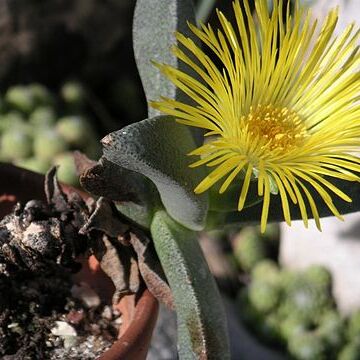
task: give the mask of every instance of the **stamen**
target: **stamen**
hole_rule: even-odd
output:
[[[300,146],[308,135],[305,124],[297,113],[285,107],[278,107],[271,105],[259,105],[256,107],[250,107],[250,111],[249,114],[241,118],[241,123],[246,124],[248,131],[252,138],[258,138],[264,140],[268,149],[273,150],[283,150],[287,152],[295,147]]]

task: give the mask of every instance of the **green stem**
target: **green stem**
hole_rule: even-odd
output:
[[[156,250],[173,293],[178,321],[178,337],[179,357],[184,360],[201,359],[219,359],[223,360],[230,359],[225,312],[219,292],[199,245],[196,233],[185,228],[171,219],[165,211],[160,211],[155,214],[151,227],[151,231]]]

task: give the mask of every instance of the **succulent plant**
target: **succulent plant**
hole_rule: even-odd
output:
[[[37,127],[49,127],[55,124],[56,118],[55,109],[50,106],[39,106],[32,112],[29,118],[29,123],[34,126]]]
[[[75,166],[73,154],[70,152],[66,152],[60,154],[56,156],[53,162],[54,165],[58,165],[59,167],[57,173],[58,179],[62,182],[75,186],[79,184],[78,176],[76,172],[76,168]]]
[[[36,106],[50,106],[50,107],[54,105],[54,98],[52,94],[48,89],[48,88],[41,84],[37,83],[32,83],[27,86],[27,87],[30,92],[32,96]]]
[[[335,350],[339,349],[344,342],[345,328],[345,323],[343,318],[339,314],[339,313],[334,310],[326,311],[319,321],[319,325],[317,329],[317,333],[324,339],[328,349]]]
[[[273,1],[273,11],[269,11],[266,0],[257,2],[255,20],[252,16],[249,0],[235,1],[233,6],[237,29],[218,11],[221,28],[215,34],[210,26],[196,27],[188,24],[195,23],[192,1],[137,0],[134,18],[134,51],[146,98],[151,106],[147,118],[108,135],[102,140],[104,159],[121,168],[124,181],[138,179],[143,185],[152,182],[160,200],[150,206],[149,233],[172,291],[177,314],[180,358],[230,358],[226,333],[225,315],[215,283],[209,272],[197,240],[197,231],[207,230],[207,220],[212,219],[212,226],[221,226],[260,220],[264,232],[268,222],[284,220],[290,225],[292,219],[301,218],[307,227],[309,217],[313,217],[320,230],[320,217],[331,214],[341,218],[340,213],[357,211],[359,205],[349,204],[360,188],[352,183],[358,180],[359,158],[351,153],[356,151],[360,128],[355,114],[358,96],[353,70],[357,62],[351,27],[338,41],[330,39],[338,17],[336,12],[330,12],[319,33],[298,5],[294,13],[285,15],[280,2]],[[283,286],[285,307],[303,319],[313,319],[323,314],[328,307],[328,293],[305,277],[289,277],[277,287],[272,281],[253,281],[245,298],[256,312],[267,312],[277,307]],[[236,255],[243,270],[250,271],[266,254],[262,239],[248,230],[236,242]],[[308,332],[291,338],[288,349],[296,359],[322,359],[324,355],[324,338],[315,332]],[[76,106],[83,105],[82,92],[70,87],[61,89],[65,103]],[[221,67],[201,50],[201,41],[212,49]],[[206,140],[196,137],[195,128],[205,129]],[[337,210],[332,198],[335,194],[343,200]],[[275,315],[267,324],[270,329],[274,326]],[[197,156],[194,163],[186,154]],[[159,70],[171,80],[159,76]]]
[[[317,318],[328,309],[330,305],[328,293],[322,289],[319,289],[302,274],[297,274],[284,288],[284,295],[285,297],[283,307],[287,310],[289,314],[292,313],[305,320],[309,319],[313,320]]]
[[[278,303],[280,299],[280,290],[278,286],[269,282],[262,281],[258,280],[259,281],[254,281],[250,284],[249,289],[249,300],[253,307],[258,311],[262,313],[267,313],[274,309]]]
[[[88,122],[81,116],[67,116],[59,119],[56,125],[56,129],[59,134],[72,146],[76,147],[81,148],[87,145],[88,141],[93,137],[93,131],[91,127]]]
[[[34,141],[34,155],[40,159],[47,161],[50,161],[57,155],[67,150],[68,149],[68,145],[61,135],[53,129],[49,128],[48,129],[44,129],[35,134]]]
[[[354,341],[345,345],[340,352],[338,356],[337,360],[360,360],[360,344],[358,341]]]
[[[84,105],[85,99],[85,92],[83,87],[79,82],[73,81],[69,81],[62,86],[60,92],[61,96],[66,104],[75,110],[82,109],[80,108]]]
[[[255,265],[266,257],[266,250],[263,239],[258,231],[253,227],[244,227],[240,232],[234,241],[234,254],[240,266],[246,271],[250,271]]]
[[[326,267],[319,265],[313,265],[306,269],[304,273],[305,277],[315,286],[321,288],[322,288],[328,291],[331,289],[332,281],[332,277],[330,272]]]
[[[349,339],[351,340],[360,339],[360,310],[358,310],[351,315],[348,321],[348,327],[347,331]]]
[[[331,284],[332,280],[330,272],[322,266],[316,265],[311,266],[303,271],[291,271],[279,268],[278,264],[268,258],[258,262],[251,271],[250,284],[239,292],[237,299],[237,305],[243,321],[258,335],[261,340],[274,346],[281,344],[287,346],[289,354],[295,359],[323,359],[334,358],[342,360],[359,359],[360,350],[360,311],[353,313],[348,320],[344,319],[336,309],[331,292]],[[347,338],[349,343],[339,352]]]
[[[281,333],[282,336],[284,340],[288,342],[291,338],[304,334],[308,332],[311,324],[309,321],[305,321],[295,315],[291,315],[282,320],[280,325]]]
[[[31,113],[35,106],[35,100],[33,95],[29,88],[25,86],[21,85],[17,85],[9,88],[5,95],[5,100],[8,105],[12,108],[20,111],[26,114]]]
[[[32,139],[27,129],[21,126],[11,128],[3,133],[1,139],[1,143],[0,147],[2,154],[5,159],[12,160],[20,159],[28,157],[32,154]]]
[[[62,163],[58,173],[60,180],[73,185],[79,185],[77,176],[75,172],[72,156],[65,151],[72,150],[80,150],[93,159],[97,159],[101,154],[101,148],[95,131],[92,127],[86,114],[80,108],[76,109],[82,111],[65,116],[59,117],[59,113],[64,114],[64,110],[57,107],[58,100],[48,88],[38,82],[27,85],[17,85],[10,87],[7,91],[3,102],[4,108],[0,109],[0,160],[11,162],[17,165],[36,172],[45,173],[53,163]],[[62,89],[68,98],[69,102],[73,101],[75,92],[80,96],[81,84],[66,84]]]
[[[280,270],[277,264],[272,260],[268,259],[264,259],[256,263],[251,272],[251,276],[254,282],[255,281],[261,281],[270,282],[274,284],[280,284],[280,280],[281,274]]]
[[[319,336],[310,332],[305,333],[293,337],[289,340],[288,347],[289,353],[297,360],[326,360],[326,348],[323,339]]]
[[[0,133],[4,132],[12,127],[17,126],[20,124],[24,123],[24,119],[25,120],[23,116],[20,112],[16,111],[11,111],[7,113],[0,115]]]

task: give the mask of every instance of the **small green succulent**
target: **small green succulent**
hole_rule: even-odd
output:
[[[249,300],[255,309],[262,313],[267,313],[274,309],[278,303],[280,299],[280,291],[279,287],[272,283],[258,280],[260,281],[254,281],[250,284],[249,289]]]
[[[52,94],[49,90],[48,88],[41,84],[37,83],[32,83],[27,86],[28,90],[32,96],[36,107],[48,106],[52,107],[54,104],[54,98]]]
[[[360,310],[358,310],[351,315],[348,321],[348,327],[347,332],[349,340],[353,340],[360,339]]]
[[[234,241],[234,254],[240,266],[246,271],[250,271],[255,265],[266,257],[266,250],[265,245],[263,239],[257,229],[253,227],[244,227],[240,232],[236,239]]]
[[[84,104],[86,98],[85,93],[85,91],[83,87],[79,82],[75,81],[71,81],[67,82],[61,87],[60,92],[62,98],[67,105],[74,110],[78,110],[82,108]]]
[[[334,350],[338,350],[344,342],[345,328],[345,323],[343,318],[339,314],[339,313],[334,310],[329,310],[323,314],[319,321],[319,325],[317,329],[317,333],[323,338],[326,344],[328,349]]]
[[[56,156],[53,162],[54,165],[58,165],[59,167],[57,173],[57,175],[60,181],[71,185],[76,186],[79,184],[78,177],[75,166],[73,154],[70,152],[66,152],[60,154]]]
[[[288,346],[288,350],[291,356],[292,356],[297,360],[326,360],[326,347],[324,342],[322,338],[314,333],[308,332],[292,337],[289,341]]]
[[[251,272],[251,278],[255,281],[261,281],[270,282],[276,284],[280,284],[280,280],[281,274],[280,270],[277,264],[272,260],[268,259],[264,259],[256,263]]]
[[[50,161],[57,155],[67,150],[68,149],[68,145],[64,138],[55,130],[50,128],[42,130],[35,134],[34,141],[34,155],[40,159],[47,161]]]
[[[20,159],[28,157],[32,154],[32,139],[28,132],[27,128],[21,126],[11,128],[7,131],[2,134],[0,147],[2,155],[5,159],[11,160]]]
[[[306,269],[304,273],[305,277],[315,286],[319,288],[322,288],[328,291],[331,289],[332,281],[332,279],[331,274],[329,270],[323,266],[319,265],[313,265]]]
[[[81,116],[68,116],[59,119],[56,125],[56,130],[71,146],[75,147],[82,148],[86,146],[93,134],[93,131],[89,124],[87,120]]]
[[[311,323],[302,319],[295,315],[290,315],[283,320],[280,325],[281,333],[282,336],[285,342],[287,342],[294,337],[307,333],[309,330]]]
[[[49,106],[39,106],[32,112],[29,118],[29,123],[34,126],[39,128],[44,127],[49,127],[54,125],[56,120],[56,116],[55,112],[53,108]]]
[[[16,85],[9,88],[6,93],[5,98],[6,103],[12,108],[21,112],[27,114],[31,113],[35,106],[35,100],[33,94],[27,86],[20,85]]]
[[[1,115],[0,118],[0,134],[8,130],[13,127],[16,127],[23,124],[25,120],[23,116],[20,112],[16,111],[11,111],[9,112]]]
[[[360,360],[360,344],[358,341],[354,341],[345,345],[340,352],[338,356],[337,360]]]
[[[319,317],[324,311],[330,307],[330,296],[324,289],[318,288],[302,274],[297,274],[292,276],[292,280],[288,282],[284,288],[284,295],[285,297],[283,306],[285,310],[287,310],[289,314],[293,313],[301,318],[313,320]]]

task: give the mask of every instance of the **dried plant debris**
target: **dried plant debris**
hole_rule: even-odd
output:
[[[133,182],[126,181],[127,177],[123,175],[127,170],[124,169],[110,162],[103,157],[97,162],[92,161],[79,151],[76,151],[74,155],[77,170],[80,175],[80,182],[83,188],[94,195],[106,197],[114,201],[131,201],[135,203],[140,203],[140,199],[138,197],[139,192],[136,186],[137,183],[136,178],[140,175],[132,171]]]
[[[97,230],[107,234],[109,236],[115,238],[120,241],[124,245],[129,245],[129,242],[125,240],[124,235],[129,234],[130,226],[124,222],[124,219],[121,219],[119,214],[112,202],[102,197],[97,200],[95,209],[84,226],[80,229],[80,233],[85,234],[89,233],[93,230]]]
[[[110,161],[103,157],[96,163],[90,160],[83,154],[78,152],[75,155],[77,171],[80,173],[80,183],[85,190],[94,195],[104,197],[114,202],[123,214],[129,215],[129,221],[137,222],[138,228],[140,224],[143,228],[148,228],[151,221],[151,215],[158,204],[161,204],[160,196],[153,182],[141,174],[124,168]]]
[[[80,233],[85,234],[93,231],[102,233],[102,241],[96,244],[101,244],[102,248],[97,248],[94,252],[103,270],[111,279],[115,285],[114,302],[116,302],[124,295],[130,293],[137,293],[141,287],[142,281],[144,281],[147,287],[157,299],[173,310],[173,300],[171,290],[167,283],[166,278],[153,245],[148,236],[141,230],[134,227],[123,219],[111,201],[101,197],[96,203],[96,207],[86,224],[80,229]]]
[[[81,266],[77,261],[78,255],[95,255],[102,269],[111,279],[116,289],[113,300],[117,302],[122,296],[139,292],[146,285],[153,294],[167,305],[173,307],[172,296],[152,243],[145,232],[137,228],[118,212],[112,201],[102,197],[95,201],[91,199],[85,201],[76,193],[64,194],[56,178],[56,167],[47,174],[45,182],[46,201],[32,200],[24,204],[17,203],[13,212],[0,220],[0,359],[31,359],[38,358],[61,359],[93,359],[113,342],[116,336],[118,317],[105,309],[97,294],[85,284],[72,284],[71,273],[79,270]],[[109,318],[105,324],[101,316]]]
[[[90,215],[91,210],[80,197],[67,197],[60,189],[55,177],[55,169],[50,171],[46,179],[45,189],[48,201],[47,203],[37,200],[30,200],[25,205],[18,203],[13,212],[0,221],[0,263],[9,271],[25,270],[36,271],[57,264],[75,271],[79,269],[79,265],[75,260],[77,256],[88,249],[88,237],[79,233],[79,229],[85,222]]]
[[[102,197],[96,201],[90,200],[86,202],[75,192],[66,195],[62,190],[56,178],[56,168],[52,168],[47,175],[45,182],[46,203],[34,199],[24,205],[17,204],[14,212],[3,219],[0,223],[0,262],[7,271],[17,269],[34,271],[39,269],[48,267],[50,263],[61,265],[75,271],[80,268],[75,259],[82,253],[94,254],[99,261],[102,269],[112,280],[116,289],[113,300],[117,302],[124,294],[137,293],[140,289],[144,279],[150,289],[162,300],[169,305],[171,295],[155,251],[147,235],[138,229],[134,229],[132,224],[118,212],[112,201]],[[166,300],[164,296],[158,294],[166,294]]]
[[[109,236],[117,239],[124,246],[131,245],[136,254],[138,269],[147,287],[158,300],[162,302],[170,309],[174,309],[172,294],[163,271],[152,242],[147,234],[132,223],[127,231],[122,236],[120,231],[114,234],[114,229],[122,230],[125,222],[127,221],[123,218],[119,219],[120,215],[114,205],[113,201],[116,201],[140,203],[146,199],[141,199],[140,193],[152,193],[151,187],[148,192],[135,187],[140,184],[136,182],[137,173],[135,173],[131,184],[127,181],[128,177],[123,171],[127,171],[103,158],[96,162],[90,160],[83,154],[77,152],[75,156],[77,168],[80,174],[80,181],[83,187],[92,194],[101,196],[97,203],[98,210],[94,212],[90,220],[80,232],[84,233],[89,230],[94,229],[101,230]],[[123,293],[123,289],[117,285],[117,294]],[[136,281],[135,265],[132,280]],[[130,280],[129,285],[135,285]],[[103,218],[107,218],[106,222]]]
[[[89,158],[83,153],[82,152],[77,150],[73,152],[76,170],[77,175],[80,176],[88,170],[92,168],[93,166],[97,165],[98,162]]]
[[[135,231],[131,235],[130,242],[137,255],[139,270],[149,290],[157,299],[163,303],[170,309],[174,310],[174,306],[172,293],[166,281],[166,278],[160,263],[157,258],[153,256],[155,252],[154,246],[148,237],[145,237]]]

